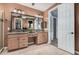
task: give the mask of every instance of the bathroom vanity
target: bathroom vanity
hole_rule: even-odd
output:
[[[47,36],[47,32],[41,32],[33,33],[21,32],[17,33],[19,32],[15,32],[11,33],[8,33],[8,51],[11,51],[19,49],[29,47],[27,46],[31,46],[28,44],[30,44],[29,40],[34,39],[32,40],[33,44],[39,45],[40,44],[47,43],[48,39]]]
[[[8,36],[8,50],[13,50],[25,47],[29,46],[28,45],[28,38],[27,34],[21,33],[20,34],[16,33],[9,33]]]
[[[11,13],[11,19],[10,26],[8,30],[7,42],[8,50],[9,51],[17,50],[18,49],[25,48],[29,46],[34,44],[38,45],[44,43],[46,43],[48,41],[48,37],[47,32],[46,33],[43,29],[43,18],[33,16],[29,15],[23,14],[12,12]]]

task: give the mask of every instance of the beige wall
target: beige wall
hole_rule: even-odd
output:
[[[44,16],[44,21],[47,21],[48,16],[48,12],[49,10],[59,4],[52,5],[54,6],[49,7],[49,9],[45,10],[47,11],[42,12],[38,10],[27,7],[19,4],[13,3],[3,3],[1,4],[0,2],[0,10],[3,10],[4,12],[4,17],[5,15],[4,20],[4,31],[5,35],[4,33],[5,37],[5,46],[7,43],[7,38],[6,40],[7,36],[8,29],[7,29],[10,25],[11,15],[11,11],[16,8],[19,9],[23,10],[25,13],[33,16],[40,14],[42,16]],[[24,23],[24,25],[25,25],[25,24]]]
[[[4,33],[5,39],[5,46],[7,43],[7,36],[8,28],[10,25],[11,15],[11,11],[15,9],[15,8],[23,10],[25,13],[33,16],[40,14],[42,16],[43,16],[43,12],[42,12],[38,10],[27,7],[19,4],[13,3],[0,3],[0,10],[3,10],[4,12],[4,31],[5,35]]]

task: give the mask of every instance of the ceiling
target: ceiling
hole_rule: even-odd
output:
[[[35,3],[34,7],[32,4],[33,3],[18,3],[20,4],[31,8],[36,9],[42,11],[44,11],[49,8],[53,5],[55,4],[53,3]]]

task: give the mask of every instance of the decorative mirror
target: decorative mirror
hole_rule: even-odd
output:
[[[15,31],[19,32],[23,31],[27,31],[29,28],[34,29],[34,22],[33,22],[35,18],[34,16],[27,15],[19,13],[13,12],[11,12],[11,19],[10,28],[10,32]]]

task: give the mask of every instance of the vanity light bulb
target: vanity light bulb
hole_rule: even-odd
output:
[[[18,9],[18,13],[21,13],[20,9],[19,11]]]
[[[22,13],[23,14],[25,14],[23,10]]]
[[[16,8],[15,10],[14,8],[13,12],[17,12]]]
[[[10,30],[9,26],[8,28],[8,32]]]

